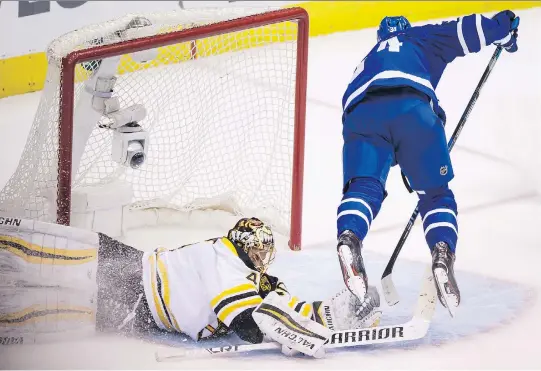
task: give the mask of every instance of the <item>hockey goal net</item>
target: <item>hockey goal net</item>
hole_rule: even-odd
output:
[[[49,46],[47,79],[33,124],[17,169],[0,194],[0,212],[23,217],[69,225],[75,214],[75,194],[82,190],[87,193],[83,203],[90,203],[88,194],[104,201],[127,197],[129,210],[165,208],[185,212],[201,209],[223,209],[233,214],[259,217],[290,237],[290,248],[300,248],[308,28],[308,14],[301,8],[270,10],[233,8],[216,10],[184,10],[162,14],[127,15],[119,19],[79,29],[54,40]]]

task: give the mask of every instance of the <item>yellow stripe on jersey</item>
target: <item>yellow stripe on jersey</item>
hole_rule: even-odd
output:
[[[299,299],[295,296],[293,297],[292,297],[288,304],[288,305],[290,308],[294,308]]]
[[[46,247],[37,244],[33,244],[23,239],[11,236],[0,235],[0,249],[6,250],[23,259],[28,263],[39,264],[70,265],[83,264],[95,260],[97,256],[97,248],[83,249],[76,250]]]
[[[181,332],[180,326],[179,326],[177,321],[171,308],[171,298],[169,281],[167,271],[166,265],[160,257],[160,253],[164,249],[160,249],[157,253],[157,266],[161,281],[162,285],[162,297],[165,304],[165,309],[169,315],[172,321],[175,328],[178,332]]]
[[[235,247],[229,239],[225,237],[223,237],[222,236],[221,241],[234,255],[238,257],[238,253]]]
[[[261,297],[257,296],[255,297],[247,298],[247,299],[236,302],[229,304],[219,311],[218,318],[224,323],[228,324],[232,321],[227,321],[230,319],[229,316],[238,309],[242,308],[247,309],[253,307],[257,307],[263,300]]]
[[[219,294],[211,301],[211,305],[218,318],[228,326],[230,323],[239,312],[237,310],[241,308],[249,309],[250,307],[254,307],[260,304],[262,300],[257,291],[256,285],[250,282],[242,284],[226,290]]]
[[[312,309],[312,308],[311,304],[306,303],[304,304],[303,305],[300,314],[305,317],[311,317]]]
[[[150,273],[151,285],[153,296],[153,303],[159,318],[163,326],[168,330],[172,329],[171,323],[170,323],[165,315],[163,306],[162,306],[159,294],[157,287],[157,282],[156,259],[156,253],[154,253],[149,256],[149,260],[151,268],[150,267],[151,272]]]
[[[250,291],[255,291],[257,294],[257,289],[254,283],[245,283],[226,290],[221,293],[214,298],[211,302],[211,306],[214,308],[217,304],[227,298],[242,293]]]

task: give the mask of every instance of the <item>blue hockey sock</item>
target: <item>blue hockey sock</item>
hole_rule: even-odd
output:
[[[426,242],[431,250],[438,242],[446,242],[449,246],[451,251],[455,252],[458,238],[457,205],[452,191],[446,186],[419,193],[419,208],[422,219]]]
[[[366,177],[353,179],[345,191],[337,211],[337,224],[338,236],[346,230],[350,230],[362,241],[366,236],[373,220],[377,216],[384,198],[384,189],[380,181],[374,178]]]

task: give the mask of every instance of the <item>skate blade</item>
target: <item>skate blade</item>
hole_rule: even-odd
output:
[[[448,294],[445,288],[446,283],[447,285],[448,279],[447,272],[442,268],[436,268],[434,271],[435,282],[438,287],[441,294],[441,297],[445,304],[444,305],[447,309],[451,317],[454,317],[455,311],[458,305],[458,301],[455,295]]]
[[[351,252],[348,246],[344,245],[340,245],[338,249],[338,253],[342,266],[346,271],[347,275],[347,279],[345,282],[347,287],[351,293],[359,298],[359,300],[363,301],[365,297],[367,292],[367,288],[365,282],[363,278],[357,275],[355,275],[352,269],[353,259]]]

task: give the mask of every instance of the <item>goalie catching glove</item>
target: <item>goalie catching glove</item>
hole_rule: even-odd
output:
[[[255,310],[252,315],[259,328],[267,338],[282,344],[282,353],[291,356],[301,353],[319,358],[325,356],[324,345],[334,331],[364,328],[378,326],[381,315],[379,295],[374,287],[369,287],[365,300],[361,302],[345,288],[328,301],[317,301],[312,304],[302,303],[296,303],[296,298],[289,299],[289,295],[275,291],[268,294],[265,299]]]

